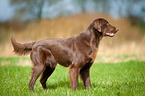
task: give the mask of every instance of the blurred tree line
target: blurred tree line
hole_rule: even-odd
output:
[[[15,6],[16,10],[14,18],[34,19],[39,20],[43,18],[51,18],[56,17],[61,15],[65,15],[67,16],[78,13],[85,13],[90,11],[97,12],[102,12],[110,14],[114,17],[116,18],[121,17],[128,17],[134,21],[134,19],[138,21],[144,21],[145,23],[145,0],[10,0],[11,5],[14,6]]]
[[[16,15],[21,15],[19,14],[23,15],[27,15],[29,17],[36,19],[42,19],[43,9],[43,8],[46,4],[48,6],[53,5],[59,0],[10,0],[10,3],[16,7]]]

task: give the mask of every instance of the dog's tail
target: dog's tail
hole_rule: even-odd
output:
[[[32,48],[32,47],[36,42],[27,43],[23,44],[21,44],[17,42],[16,41],[13,36],[12,38],[11,36],[11,42],[13,46],[14,50],[14,52],[20,55],[30,54],[29,53],[31,52]]]

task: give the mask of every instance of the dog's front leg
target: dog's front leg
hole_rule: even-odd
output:
[[[91,87],[90,78],[90,68],[93,63],[91,60],[90,62],[86,63],[84,67],[83,65],[83,69],[82,67],[80,71],[80,76],[83,82],[86,89],[90,88]]]
[[[80,76],[83,82],[86,89],[90,88],[91,87],[90,78],[89,73],[90,75],[89,70],[89,68],[85,68],[85,67],[81,69],[80,72]]]
[[[73,66],[69,67],[69,71],[70,79],[70,84],[72,88],[72,90],[76,90],[78,86],[78,77],[80,69],[76,66],[72,65]]]

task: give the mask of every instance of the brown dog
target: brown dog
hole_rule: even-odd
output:
[[[103,36],[108,36],[112,37],[118,30],[118,29],[111,25],[110,25],[108,21],[102,18],[99,18],[94,20],[84,32],[76,36],[64,39],[50,39],[42,40],[37,42],[27,43],[23,44],[17,43],[13,37],[11,39],[12,44],[14,48],[14,52],[19,54],[20,55],[24,55],[30,52],[30,56],[33,63],[33,70],[31,80],[30,79],[29,85],[30,91],[33,91],[35,82],[41,73],[42,73],[42,75],[40,81],[44,89],[46,89],[46,82],[48,78],[53,72],[54,71],[57,64],[58,63],[61,65],[69,68],[70,81],[72,89],[75,90],[78,86],[78,78],[79,74],[84,84],[85,88],[89,88],[91,85],[90,83],[89,70],[94,61],[95,60],[98,49],[99,43]]]

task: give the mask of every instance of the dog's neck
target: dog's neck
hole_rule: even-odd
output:
[[[92,24],[90,24],[88,28],[82,33],[80,34],[82,38],[83,36],[83,39],[87,41],[89,43],[90,43],[91,46],[94,50],[94,48],[98,48],[98,46],[100,42],[103,37],[102,33],[101,33],[94,29],[93,28]]]

